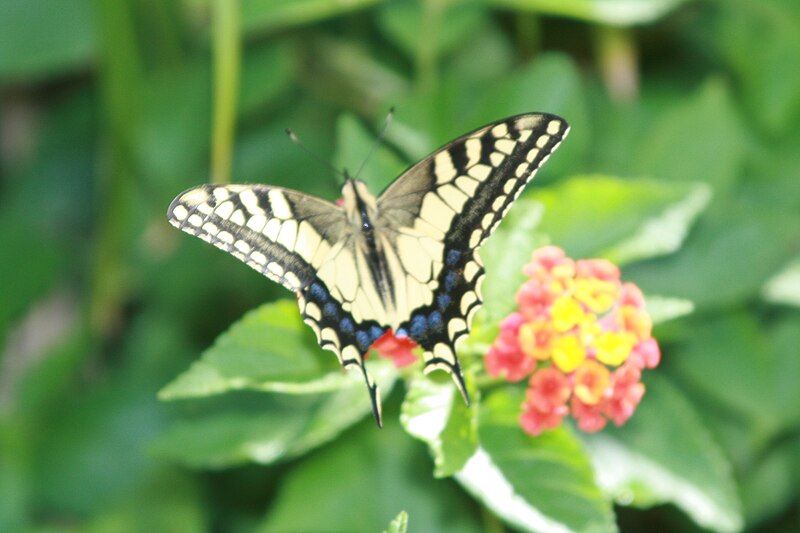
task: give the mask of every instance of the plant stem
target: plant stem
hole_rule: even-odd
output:
[[[131,2],[110,2],[95,0],[94,5],[98,41],[101,52],[98,80],[103,110],[104,127],[108,133],[107,153],[97,174],[96,191],[97,204],[100,208],[97,217],[96,227],[98,232],[93,258],[91,281],[91,297],[89,305],[89,321],[95,337],[103,337],[118,316],[126,285],[124,281],[126,243],[125,235],[129,218],[130,181],[134,173],[133,145],[138,121],[142,68],[134,28]]]
[[[214,102],[211,163],[211,179],[213,183],[228,183],[231,178],[233,145],[239,86],[241,46],[240,11],[239,1],[229,0],[213,0],[212,30],[213,36],[214,71]]]

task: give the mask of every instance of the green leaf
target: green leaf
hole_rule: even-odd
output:
[[[0,33],[3,37],[0,41],[0,79],[29,80],[53,76],[86,65],[94,52],[94,32],[92,26],[91,6],[88,0],[76,0],[66,3],[56,0],[41,0],[34,2],[23,0],[1,0],[0,5]]]
[[[694,302],[698,309],[730,305],[757,296],[766,281],[790,260],[800,246],[800,219],[794,213],[756,204],[753,198],[739,200],[729,200],[715,204],[704,219],[687,239],[680,252],[657,260],[637,263],[626,268],[626,275],[638,284],[644,292],[685,298]]]
[[[725,411],[735,413],[741,424],[750,424],[755,437],[766,439],[782,428],[792,427],[800,418],[800,402],[796,393],[800,386],[800,364],[796,354],[800,339],[800,323],[795,316],[790,316],[767,328],[749,314],[740,312],[687,320],[685,338],[678,346],[670,367],[700,396],[700,401],[724,406]]]
[[[595,483],[591,464],[579,441],[563,428],[548,432],[536,438],[526,435],[519,425],[520,406],[523,401],[523,391],[509,386],[491,393],[481,407],[479,422],[480,448],[455,477],[470,492],[512,526],[527,530],[616,531],[611,505]]]
[[[486,8],[475,1],[442,2],[438,5],[419,0],[395,1],[385,4],[379,13],[378,22],[383,30],[392,41],[413,59],[426,47],[432,47],[435,56],[439,57],[459,47],[480,29],[486,22]],[[432,15],[427,10],[431,4],[442,11],[434,15],[448,22],[430,29],[426,24]],[[421,39],[419,35],[426,35],[425,31],[432,29],[434,42],[430,43],[428,39]]]
[[[711,198],[711,189],[703,184],[697,184],[685,197],[643,222],[634,235],[601,252],[601,255],[618,264],[624,264],[638,260],[670,254],[678,250],[683,243],[694,221],[706,208]]]
[[[383,533],[406,533],[408,528],[408,513],[405,511],[401,511],[396,518],[391,521],[388,527]]]
[[[411,381],[403,403],[400,420],[405,430],[413,436],[427,443],[434,458],[435,465],[434,476],[439,477],[448,477],[458,472],[477,449],[477,410],[480,399],[478,390],[472,386],[473,382],[471,376],[467,376],[467,383],[472,401],[471,407],[466,406],[451,383],[437,383],[424,376],[419,376]]]
[[[333,439],[344,430],[371,413],[371,406],[361,373],[336,371],[338,387],[327,392],[292,395],[271,394],[252,403],[205,407],[196,410],[199,414],[176,423],[153,444],[152,451],[160,457],[198,468],[225,468],[249,462],[269,464],[301,455]],[[386,398],[391,391],[396,375],[391,364],[385,360],[368,363],[368,369]]]
[[[800,256],[792,261],[780,272],[768,280],[762,290],[763,298],[770,302],[778,304],[791,305],[796,307],[800,307]]]
[[[633,2],[622,0],[490,0],[491,4],[501,7],[570,18],[609,25],[624,26],[653,23],[687,0],[640,0]]]
[[[744,159],[746,138],[740,119],[730,96],[728,87],[721,80],[713,79],[706,83],[692,96],[663,113],[646,131],[640,146],[629,148],[633,158],[632,172],[637,175],[651,177],[668,182],[709,182],[713,187],[716,194],[729,188],[735,182]],[[713,157],[708,156],[713,151]]]
[[[652,376],[646,380],[647,392],[633,417],[622,427],[607,428],[603,432],[582,437],[592,457],[599,483],[619,504],[646,507],[667,503],[674,503],[702,527],[720,531],[736,531],[742,528],[743,522],[730,466],[721,450],[708,433],[701,419],[681,393],[664,378]]]
[[[710,48],[716,49],[734,73],[744,97],[744,102],[756,123],[774,134],[785,132],[794,124],[800,110],[800,58],[795,52],[800,46],[800,10],[794,0],[785,0],[766,2],[732,1],[718,3],[716,15],[710,22],[704,36],[708,36]]]
[[[796,438],[778,444],[766,452],[763,456],[749,464],[743,465],[744,472],[739,483],[742,503],[747,524],[751,527],[766,522],[789,507],[796,496],[797,491],[798,453],[800,449],[800,439]]]
[[[248,389],[302,394],[337,389],[346,377],[338,374],[328,374],[325,369],[332,367],[323,363],[319,349],[311,336],[310,330],[304,325],[294,302],[284,300],[264,305],[248,313],[215,341],[191,367],[160,391],[159,397],[165,400],[214,395],[233,390]]]
[[[679,247],[690,225],[708,200],[708,190],[703,186],[647,180],[622,180],[605,176],[577,176],[557,186],[536,190],[533,197],[544,205],[545,213],[538,230],[547,235],[552,243],[563,248],[572,257],[592,257],[605,253],[618,262],[668,253]]]
[[[694,310],[694,304],[689,300],[674,298],[670,298],[653,295],[646,295],[646,309],[654,324],[665,322],[684,316],[691,314]]]
[[[387,414],[384,427],[381,431],[371,422],[365,423],[295,465],[289,475],[284,477],[266,517],[259,530],[267,532],[326,531],[382,531],[401,507],[427,531],[480,531],[479,520],[466,497],[451,481],[431,479],[430,462],[423,447],[403,433],[395,416]]]

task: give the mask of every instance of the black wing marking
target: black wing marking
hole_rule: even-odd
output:
[[[204,185],[184,192],[174,199],[166,215],[171,224],[226,251],[269,278],[296,292],[303,319],[314,331],[321,347],[334,352],[343,366],[358,365],[369,389],[375,419],[381,426],[380,392],[364,367],[364,356],[371,345],[384,331],[376,321],[357,322],[332,294],[331,290],[319,276],[318,271],[337,242],[347,238],[348,228],[343,210],[335,205],[296,191],[262,185],[234,185],[224,186]]]
[[[438,368],[448,371],[453,377],[465,401],[469,402],[456,352],[456,342],[468,333],[474,315],[481,305],[480,285],[484,272],[476,250],[491,234],[536,172],[558,146],[569,131],[568,123],[558,116],[546,114],[527,114],[513,117],[487,125],[450,143],[410,168],[386,189],[378,199],[379,209],[394,227],[428,228],[430,236],[442,240],[444,244],[433,302],[412,312],[408,320],[398,329],[398,333],[410,335],[425,351],[426,373]]]

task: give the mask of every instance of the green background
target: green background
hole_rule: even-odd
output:
[[[796,0],[118,0],[0,0],[0,531],[404,531],[404,509],[410,531],[593,530],[798,530],[800,516],[800,5]],[[353,172],[361,165],[389,107],[397,110],[385,142],[361,173],[375,192],[429,150],[486,122],[529,110],[557,113],[572,123],[570,135],[486,246],[486,302],[464,354],[477,403],[469,410],[453,400],[450,384],[374,361],[373,370],[384,388],[386,429],[375,429],[361,381],[338,370],[334,356],[318,351],[284,290],[216,250],[169,227],[163,213],[181,190],[208,181],[261,182],[292,187],[335,200],[337,176],[289,142],[283,131],[289,126],[320,156]],[[643,378],[649,391],[629,424],[587,437],[568,426],[538,438],[526,437],[517,424],[521,388],[481,384],[481,355],[512,305],[521,267],[534,247],[550,242],[576,257],[609,257],[646,292],[663,352],[663,364]]]

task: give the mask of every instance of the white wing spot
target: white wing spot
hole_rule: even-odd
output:
[[[548,123],[547,130],[546,130],[548,134],[553,135],[557,134],[559,131],[561,126],[560,121],[556,120],[553,120]]]
[[[448,184],[440,187],[439,186],[438,193],[448,205],[458,213],[469,198],[455,186]]]
[[[269,196],[270,206],[274,216],[284,220],[292,217],[292,213],[288,203],[285,197],[281,191],[272,188],[269,192]]]
[[[239,198],[242,203],[249,212],[250,213],[256,215],[263,215],[264,211],[259,205],[257,196],[254,191],[247,189],[239,193]]]
[[[254,231],[258,232],[262,231],[267,221],[266,217],[262,215],[252,215],[247,222],[247,227]]]
[[[268,220],[266,224],[263,229],[263,234],[269,239],[273,241],[277,239],[280,229],[281,225],[280,221],[274,218],[269,220]]]
[[[500,139],[495,142],[495,148],[499,151],[508,155],[511,155],[516,145],[515,141],[508,139]]]
[[[295,242],[297,234],[297,222],[293,220],[289,220],[282,225],[277,241],[280,244],[290,250],[294,249]]]
[[[474,138],[472,138],[467,140],[465,144],[466,154],[468,159],[467,168],[468,168],[474,165],[480,160],[481,154],[481,140]]]
[[[214,210],[214,214],[219,217],[223,219],[228,219],[231,215],[234,209],[233,203],[227,201],[219,204]]]
[[[445,150],[437,154],[434,161],[434,171],[437,179],[437,183],[445,183],[450,181],[458,174],[453,164],[452,159],[448,151]]]
[[[481,181],[485,180],[489,175],[491,171],[491,167],[487,165],[479,164],[471,167],[468,171],[468,175],[472,177]]]
[[[456,179],[455,183],[458,187],[470,196],[474,195],[479,183],[473,179],[465,176],[461,176]]]
[[[481,229],[475,229],[472,234],[470,238],[469,245],[472,249],[473,248],[477,247],[481,240],[481,238],[483,233]]]
[[[550,137],[547,135],[543,135],[538,138],[536,142],[536,146],[539,148],[544,148],[546,145]]]
[[[491,131],[493,136],[497,138],[503,137],[508,134],[508,129],[506,123],[502,123],[493,127]]]
[[[173,210],[172,214],[174,218],[180,221],[184,220],[188,214],[188,210],[182,205],[177,205]]]

